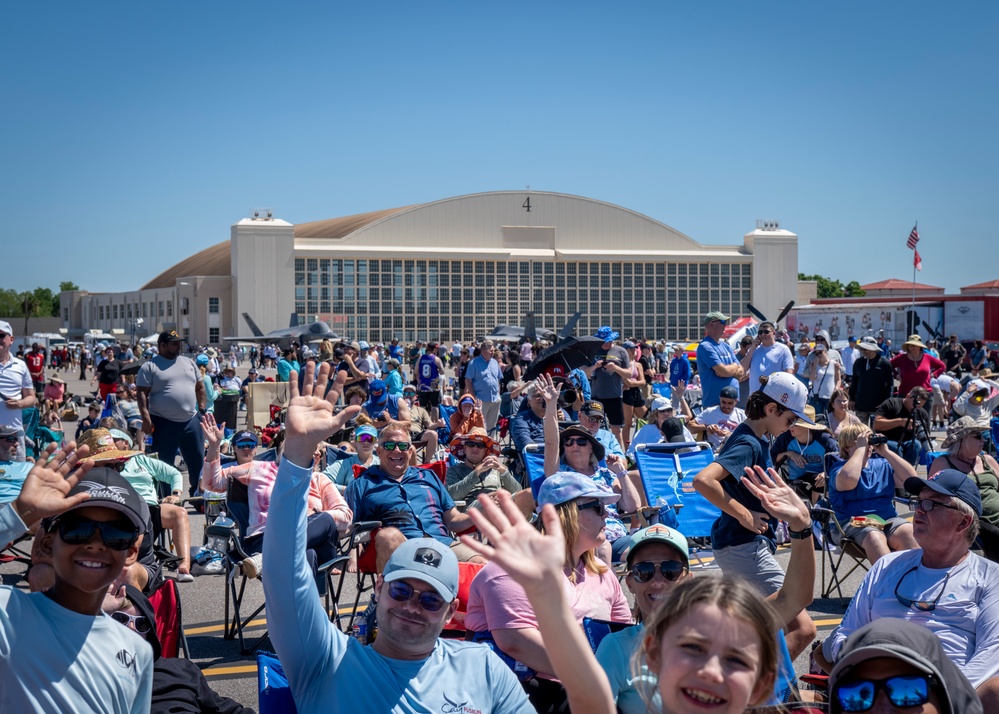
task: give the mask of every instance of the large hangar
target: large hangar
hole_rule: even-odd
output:
[[[216,344],[227,335],[248,333],[244,311],[265,331],[287,326],[292,312],[302,321],[327,321],[335,331],[366,341],[443,339],[468,341],[487,333],[497,323],[519,324],[526,312],[534,312],[538,326],[557,329],[577,310],[584,313],[576,332],[585,333],[607,323],[631,335],[670,340],[694,339],[701,335],[700,316],[715,308],[732,315],[744,315],[747,301],[772,314],[797,295],[797,235],[763,220],[736,245],[703,244],[663,223],[623,207],[584,197],[539,191],[499,191],[448,198],[434,202],[293,225],[261,210],[231,226],[230,241],[214,245],[166,270],[135,293],[73,294],[63,300],[66,327],[129,328],[128,321],[145,314],[146,333],[165,325],[187,332],[192,342]],[[170,291],[175,305],[168,311],[163,304],[163,290]],[[77,320],[66,319],[68,301]]]

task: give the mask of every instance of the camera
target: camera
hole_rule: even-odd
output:
[[[882,434],[872,434],[868,439],[868,444],[871,446],[875,446],[888,443],[888,437]]]
[[[579,396],[579,392],[570,384],[564,383],[559,393],[558,399],[558,403],[561,408],[571,408],[571,405],[575,403]]]

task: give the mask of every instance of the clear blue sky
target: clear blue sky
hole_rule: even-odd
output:
[[[0,37],[0,243],[6,268],[0,287],[26,289],[71,280],[90,290],[131,290],[192,252],[229,238],[229,226],[260,206],[296,223],[486,191],[530,188],[588,196],[644,213],[706,243],[738,244],[759,218],[776,218],[800,236],[800,270],[846,280],[911,279],[912,253],[904,247],[907,234],[918,219],[924,268],[916,280],[949,288],[997,278],[999,182],[999,4],[919,2],[711,2],[460,2],[296,3],[215,1],[203,3],[19,3],[6,5]]]

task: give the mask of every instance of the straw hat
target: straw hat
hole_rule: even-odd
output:
[[[452,439],[450,447],[452,455],[459,459],[465,459],[464,446],[466,440],[480,441],[486,444],[487,455],[493,455],[498,456],[500,453],[499,445],[492,439],[488,435],[485,429],[481,427],[475,427],[467,433],[457,435]]]
[[[912,346],[916,346],[922,349],[926,349],[926,345],[922,341],[921,336],[917,334],[913,334],[909,336],[907,341],[903,343],[903,347]]]
[[[110,461],[124,461],[141,452],[133,450],[120,450],[116,447],[114,438],[109,430],[102,428],[94,428],[84,432],[78,443],[78,448],[85,445],[89,447],[90,453],[83,461],[98,463]]]
[[[974,432],[985,432],[989,430],[989,426],[979,425],[972,417],[964,416],[952,422],[948,427],[946,437],[940,448],[945,450]]]
[[[815,423],[816,415],[815,409],[811,405],[807,405],[803,408],[803,412],[808,419],[814,423],[810,423],[802,419],[798,419],[793,426],[809,429],[809,430],[822,431],[826,429],[826,428],[823,424]]]

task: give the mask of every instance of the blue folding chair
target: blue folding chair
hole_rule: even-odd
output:
[[[291,692],[287,677],[284,672],[280,662],[275,654],[261,651],[257,653],[258,697],[258,707],[260,714],[296,714],[297,710]]]
[[[696,491],[693,486],[693,479],[704,467],[713,462],[713,454],[708,444],[699,443],[645,444],[636,448],[635,455],[647,501],[650,506],[661,505],[682,506],[677,514],[677,527],[688,539],[710,537],[712,524],[720,515],[721,511]],[[693,447],[700,447],[699,451],[677,454],[677,449]]]
[[[450,418],[458,407],[454,406],[439,405],[438,409],[440,418],[444,419],[445,426],[437,428],[439,444],[446,446],[450,443],[451,435],[450,422]]]
[[[37,442],[37,434],[40,422],[40,410],[36,407],[22,408],[22,426],[25,437],[25,454],[37,459],[41,450]]]
[[[654,393],[665,398],[670,399],[672,395],[671,392],[672,392],[670,384],[667,382],[653,382],[651,386]]]
[[[546,477],[544,471],[544,446],[537,444],[528,444],[521,454],[527,474],[528,479],[535,501],[537,501],[538,494],[541,486]]]

